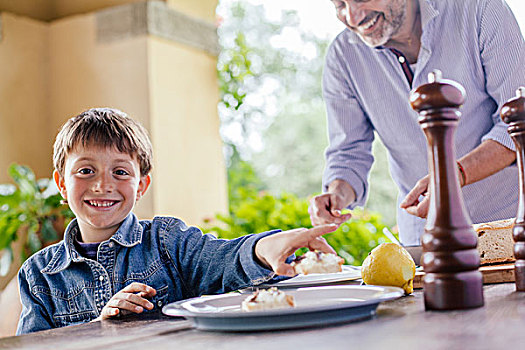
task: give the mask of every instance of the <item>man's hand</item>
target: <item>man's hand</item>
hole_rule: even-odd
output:
[[[333,223],[339,225],[350,219],[352,215],[349,213],[342,214],[340,210],[345,207],[342,203],[341,196],[333,193],[324,193],[311,199],[308,211],[309,211],[311,221],[314,226]]]
[[[330,246],[322,236],[327,233],[335,231],[339,227],[335,224],[329,224],[315,227],[311,229],[301,228],[274,234],[263,238],[258,241],[255,247],[255,253],[258,259],[277,274],[291,277],[296,275],[293,268],[290,264],[286,264],[285,260],[299,248],[306,247],[312,250],[318,250],[325,253],[335,253],[334,249]]]
[[[429,185],[430,178],[429,174],[417,182],[413,189],[409,192],[400,205],[401,208],[406,210],[410,214],[422,218],[426,218],[428,213],[429,205],[428,185]]]
[[[342,214],[341,210],[345,208],[350,204],[355,201],[355,191],[349,184],[342,180],[336,179],[328,186],[328,192],[317,196],[311,199],[308,211],[309,211],[311,221],[314,226],[334,223],[335,224],[339,225],[345,222],[351,218],[351,213]]]
[[[141,313],[144,309],[151,310],[155,306],[148,300],[145,298],[150,298],[156,295],[156,290],[153,288],[141,283],[134,282],[115,294],[104,307],[100,315],[96,320],[104,320],[118,315],[124,312],[124,311],[136,313]]]

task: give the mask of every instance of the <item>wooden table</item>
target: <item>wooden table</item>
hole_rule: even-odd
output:
[[[377,316],[370,320],[327,327],[294,330],[236,333],[204,332],[193,329],[188,321],[163,317],[152,319],[138,319],[98,322],[39,332],[27,335],[0,339],[0,349],[79,349],[141,349],[145,350],[160,349],[243,349],[310,349],[314,350],[325,349],[447,349],[525,349],[525,293],[516,293],[514,283],[503,283],[484,286],[485,307],[464,311],[436,312],[424,312],[422,290],[416,291],[412,295],[393,301],[383,303],[378,307]]]

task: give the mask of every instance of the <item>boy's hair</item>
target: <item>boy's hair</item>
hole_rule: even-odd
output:
[[[54,145],[54,151],[53,158],[54,168],[63,176],[66,157],[78,145],[85,147],[90,146],[114,147],[120,152],[129,154],[132,157],[136,157],[140,167],[141,177],[149,174],[152,165],[152,146],[146,130],[143,126],[129,117],[123,112],[117,109],[105,108],[94,108],[85,111],[78,115],[70,119],[63,125],[56,138]]]

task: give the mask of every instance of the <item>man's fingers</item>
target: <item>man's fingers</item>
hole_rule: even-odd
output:
[[[352,215],[351,213],[345,213],[347,214],[342,214],[333,222],[340,225],[341,224],[351,219]]]
[[[428,190],[428,185],[430,179],[428,175],[423,178],[417,182],[413,189],[411,190],[400,204],[401,209],[406,209],[411,206],[417,205],[420,196],[425,194]]]
[[[314,197],[310,202],[309,210],[311,221],[314,226],[326,224],[331,223],[336,221],[340,215],[340,210],[339,206],[335,203],[336,197],[332,194],[325,194]]]
[[[405,209],[409,214],[422,218],[426,218],[428,213],[429,205],[429,199],[427,195],[421,202],[416,205],[405,208]]]
[[[411,206],[417,205],[418,201],[418,198],[425,192],[416,187],[411,190],[400,204],[400,208],[405,209],[406,209]]]

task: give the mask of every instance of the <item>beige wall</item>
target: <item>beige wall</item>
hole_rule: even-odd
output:
[[[30,165],[39,177],[50,177],[52,170],[52,144],[59,127],[69,118],[88,108],[100,106],[107,106],[121,109],[143,123],[150,132],[155,154],[152,185],[135,210],[140,218],[149,218],[157,214],[178,216],[190,224],[202,224],[202,219],[227,210],[227,180],[220,136],[217,103],[219,98],[216,71],[216,57],[202,50],[170,40],[146,34],[127,34],[108,40],[100,39],[100,35],[111,37],[111,33],[97,31],[97,13],[75,15],[49,22],[37,21],[3,12],[2,19],[2,40],[0,44],[0,100],[10,102],[0,104],[0,144],[4,150],[0,155],[0,184],[10,181],[5,170],[12,161]],[[196,12],[208,10],[202,17],[208,17],[214,1],[205,1],[194,6],[188,2],[184,5]]]
[[[226,173],[222,153],[222,145],[219,133],[219,120],[217,116],[217,103],[219,98],[216,77],[216,58],[187,47],[161,39],[151,38],[148,43],[151,95],[151,114],[150,123],[158,158],[153,181],[161,185],[154,188],[155,208],[161,208],[160,214],[174,214],[193,224],[201,222],[205,216],[210,217],[219,209],[225,213],[227,206],[227,196]]]
[[[49,42],[49,28],[48,24],[3,12],[1,16],[0,66],[0,109],[0,183],[8,182],[7,168],[13,162],[17,162],[30,165],[40,177],[49,177],[49,161],[51,154],[49,138],[51,134],[48,121],[49,103],[49,53],[47,49]]]
[[[168,6],[194,17],[200,18],[207,21],[214,23],[216,18],[215,11],[219,0],[166,0]]]

